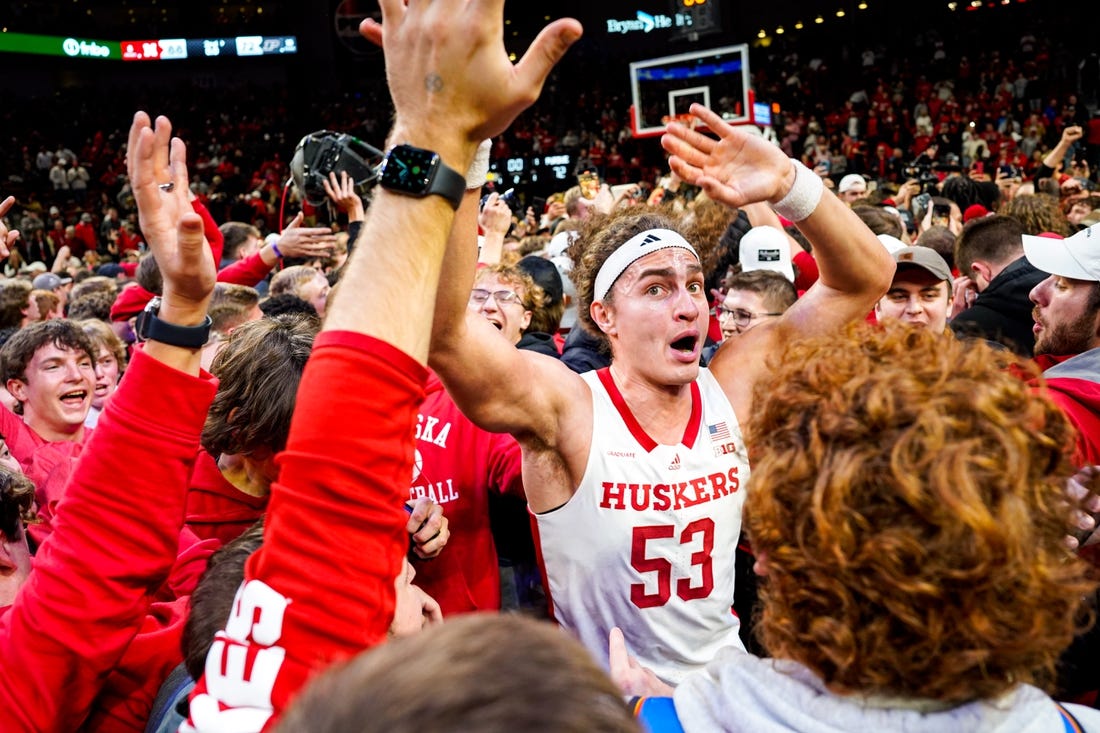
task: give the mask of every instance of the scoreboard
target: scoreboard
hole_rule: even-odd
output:
[[[0,52],[59,56],[72,58],[133,61],[160,61],[223,57],[248,57],[296,54],[299,50],[296,36],[247,36],[189,39],[183,38],[116,41],[14,33],[0,33]]]

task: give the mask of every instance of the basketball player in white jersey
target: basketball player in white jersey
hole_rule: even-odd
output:
[[[437,301],[430,360],[463,412],[484,429],[513,434],[522,446],[524,483],[536,526],[553,612],[606,666],[608,631],[619,625],[638,661],[670,684],[709,661],[720,646],[739,645],[737,617],[732,613],[734,552],[740,529],[749,459],[739,427],[750,413],[753,387],[780,343],[799,336],[828,332],[867,314],[891,283],[895,263],[878,240],[839,198],[823,192],[821,179],[766,141],[729,126],[711,111],[695,104],[691,112],[720,137],[716,140],[673,123],[662,141],[677,175],[730,207],[767,200],[812,242],[821,280],[780,318],[769,319],[720,348],[707,370],[698,365],[708,325],[708,308],[699,258],[672,221],[648,211],[624,215],[574,244],[574,278],[584,325],[609,341],[613,365],[606,371],[579,376],[554,359],[517,349],[467,306],[476,258],[477,190],[468,193],[453,227]]]

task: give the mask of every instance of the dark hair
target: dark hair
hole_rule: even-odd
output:
[[[24,311],[28,309],[33,285],[24,280],[10,279],[0,283],[0,328],[12,327],[17,328],[21,327],[24,316]]]
[[[510,733],[514,731],[554,731],[558,733],[637,733],[641,729],[628,710],[620,692],[580,643],[552,624],[515,615],[473,614],[458,617],[409,637],[395,639],[363,653],[314,680],[286,712],[275,730],[284,732],[309,730],[313,733],[392,732],[422,730],[440,733]]]
[[[20,535],[22,524],[36,521],[34,497],[35,493],[35,484],[22,473],[14,473],[5,468],[0,467],[0,536],[10,542],[15,542]]]
[[[91,291],[74,300],[70,301],[67,314],[70,319],[77,320],[96,319],[106,322],[110,322],[110,311],[116,296],[107,291]]]
[[[159,267],[152,253],[148,253],[141,258],[135,271],[135,279],[138,284],[146,290],[156,295],[162,294],[163,288],[163,278],[160,272]]]
[[[563,284],[561,276],[554,263],[540,256],[529,255],[520,259],[516,266],[520,270],[526,272],[542,290],[545,296],[542,303],[536,303],[532,310],[532,317],[526,331],[554,334],[558,329],[565,309]]]
[[[969,275],[971,266],[975,261],[982,260],[999,265],[1006,265],[1023,255],[1023,228],[1018,219],[1010,216],[995,214],[989,216],[973,219],[965,224],[955,244],[955,262],[960,272]]]
[[[185,665],[192,679],[197,680],[202,676],[207,655],[217,632],[224,629],[236,594],[244,579],[244,565],[247,560],[263,543],[263,517],[241,535],[212,554],[206,568],[190,598],[190,610],[182,632],[181,645]]]
[[[26,367],[40,348],[50,343],[59,348],[85,352],[94,364],[96,357],[96,350],[89,338],[78,325],[68,319],[55,319],[31,324],[14,334],[0,350],[0,368],[5,386],[9,380],[26,381]],[[22,403],[17,402],[15,408],[16,414],[22,414]]]
[[[239,259],[239,248],[252,237],[261,239],[261,232],[254,226],[241,222],[231,221],[222,224],[219,228],[223,237],[223,258],[230,260]]]
[[[987,196],[978,182],[966,176],[949,176],[941,186],[942,195],[955,203],[962,212],[974,204],[979,204],[990,210],[991,206]]]
[[[942,256],[950,269],[954,270],[956,266],[955,254],[956,236],[946,225],[933,225],[919,234],[915,246],[923,246],[932,249]]]
[[[307,301],[291,293],[276,294],[266,298],[259,303],[259,307],[265,318],[273,318],[286,315],[293,315],[309,317],[316,320],[319,328],[320,321],[315,308]]]
[[[867,204],[856,204],[851,207],[853,212],[868,226],[875,235],[886,234],[900,239],[904,233],[904,226],[898,217],[888,212],[881,207]]]
[[[208,413],[201,437],[203,447],[214,456],[221,454],[248,454],[260,448],[269,448],[276,453],[285,447],[299,382],[319,327],[318,320],[292,316],[283,316],[248,322],[233,330],[211,365],[210,372],[219,378],[219,387]]]

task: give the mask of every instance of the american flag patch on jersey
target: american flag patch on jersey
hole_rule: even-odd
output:
[[[712,442],[721,442],[730,439],[731,435],[726,422],[720,422],[714,425],[708,425],[708,431]]]

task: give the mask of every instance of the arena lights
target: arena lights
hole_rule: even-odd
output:
[[[805,23],[800,20],[790,25],[780,25],[775,28],[774,35],[781,35],[793,31],[802,31],[805,27]],[[813,23],[819,25],[825,24],[827,18],[833,17],[832,14],[821,13],[813,18]],[[835,12],[835,18],[840,19],[848,18],[849,12],[843,8],[838,8]],[[869,7],[867,0],[860,0],[856,6],[860,10],[867,10]],[[765,30],[760,30],[756,35],[759,40],[763,41],[767,39],[767,34]],[[755,45],[763,45],[759,43]]]

